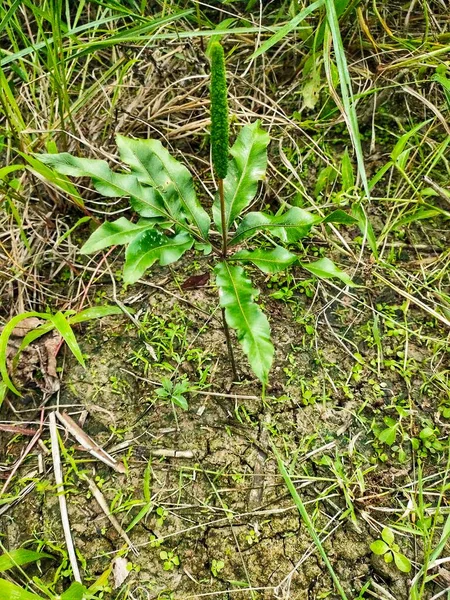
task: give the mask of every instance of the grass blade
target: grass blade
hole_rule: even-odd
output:
[[[296,28],[297,28],[300,23],[313,12],[319,8],[324,4],[324,0],[317,0],[305,8],[286,24],[282,27],[272,36],[261,45],[251,56],[249,60],[252,60],[269,50],[274,45]]]
[[[318,550],[328,570],[338,592],[340,596],[343,600],[348,600],[344,590],[328,558],[320,539],[315,530],[314,526],[304,505],[285,466],[278,453],[274,450],[278,465],[279,470],[294,501],[304,523]]]
[[[40,560],[44,558],[53,558],[49,554],[41,553],[35,551],[24,549],[18,549],[6,553],[0,556],[0,573],[15,567],[24,565],[31,562],[35,562]]]

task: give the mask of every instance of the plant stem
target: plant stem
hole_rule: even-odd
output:
[[[223,324],[226,340],[229,357],[231,364],[233,375],[234,381],[239,381],[232,346],[229,328],[226,319],[225,314],[225,310],[226,309],[222,308],[222,316]]]
[[[222,232],[222,254],[224,259],[226,259],[227,253],[227,231],[226,227],[225,206],[223,181],[224,179],[218,179],[218,187],[220,203],[221,214]]]

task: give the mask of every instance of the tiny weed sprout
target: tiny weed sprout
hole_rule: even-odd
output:
[[[401,553],[398,544],[396,544],[394,534],[390,528],[385,527],[381,534],[381,538],[373,542],[370,546],[370,548],[374,554],[383,556],[386,563],[394,562],[398,569],[402,572],[408,573],[411,569],[411,564],[408,558]]]
[[[299,248],[299,242],[309,234],[313,226],[323,223],[351,224],[356,220],[339,209],[324,219],[295,205],[276,214],[248,211],[258,192],[258,184],[266,175],[269,135],[258,120],[241,128],[233,145],[229,150],[229,137],[226,72],[223,48],[218,42],[211,45],[211,151],[214,173],[217,180],[217,192],[212,208],[212,219],[197,197],[192,176],[186,166],[172,157],[159,141],[154,139],[133,139],[119,135],[117,141],[120,157],[128,169],[114,172],[105,161],[77,157],[67,153],[39,155],[40,160],[64,176],[90,177],[96,190],[105,197],[127,197],[138,218],[132,221],[122,217],[113,222],[105,222],[93,233],[81,249],[82,254],[94,253],[111,246],[126,245],[123,278],[126,284],[136,283],[155,262],[163,266],[176,262],[188,251],[194,249],[210,255],[221,306],[227,346],[235,377],[237,373],[229,328],[233,329],[254,373],[265,389],[274,354],[269,321],[257,302],[259,291],[252,283],[244,267],[252,264],[265,274],[272,275],[296,265],[320,278],[338,278],[347,285],[353,285],[350,277],[326,257],[307,264],[292,251]],[[164,389],[182,407],[184,398],[174,390]],[[265,234],[259,241],[258,234]]]

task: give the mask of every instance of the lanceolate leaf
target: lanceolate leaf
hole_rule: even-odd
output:
[[[253,251],[243,250],[236,253],[229,258],[229,260],[236,260],[253,263],[265,273],[277,273],[285,269],[291,265],[297,260],[297,256],[284,248],[277,245],[273,250],[258,249]]]
[[[81,583],[77,582],[73,582],[67,590],[60,596],[60,600],[84,600],[86,597],[86,589]]]
[[[157,261],[163,266],[170,264],[178,260],[186,251],[192,247],[194,240],[188,233],[182,232],[171,238],[154,229],[148,229],[137,236],[127,248],[126,253],[126,260],[123,273],[124,277],[124,282],[128,284],[135,283],[143,274],[148,269]]]
[[[331,278],[337,278],[343,281],[348,286],[354,287],[355,285],[347,273],[338,268],[329,258],[322,258],[317,261],[310,263],[300,263],[303,268],[313,274],[320,278],[328,279]]]
[[[52,558],[49,554],[41,553],[35,551],[24,549],[18,549],[4,554],[0,556],[0,572],[3,572],[17,566],[21,566],[31,562],[35,562],[40,560],[44,558]]]
[[[220,306],[225,309],[225,315],[228,325],[236,330],[238,339],[242,346],[244,352],[247,356],[252,370],[264,385],[268,382],[268,375],[273,359],[274,349],[270,339],[270,327],[266,317],[255,301],[260,292],[253,288],[242,267],[230,265],[226,262],[221,262],[215,268],[216,281],[219,289]]]
[[[113,245],[120,245],[130,243],[136,236],[139,233],[153,227],[152,221],[138,224],[133,223],[124,217],[122,217],[113,222],[105,222],[91,235],[80,251],[83,254],[93,253]]]
[[[228,165],[228,171],[224,183],[225,212],[226,220],[226,231],[228,231],[234,221],[253,199],[257,191],[258,182],[264,177],[267,165],[267,149],[270,139],[269,134],[259,127],[261,122],[257,121],[242,128],[230,152],[232,159]],[[222,231],[220,204],[219,198],[217,194],[213,207],[213,215],[214,221],[219,230]]]
[[[167,212],[165,211],[161,195],[155,190],[150,187],[143,186],[134,175],[123,173],[117,173],[112,171],[104,160],[89,159],[76,157],[68,153],[60,153],[58,154],[47,154],[39,155],[39,160],[55,169],[58,173],[76,177],[90,177],[96,190],[103,195],[109,197],[130,197],[134,209],[145,217],[167,217]]]
[[[322,223],[334,223],[338,224],[351,225],[357,223],[357,219],[353,217],[341,209],[337,209],[331,213],[325,218],[323,219]]]
[[[63,338],[66,343],[80,364],[84,367],[85,363],[82,353],[77,341],[74,333],[70,325],[65,316],[60,312],[58,312],[54,315],[48,315],[48,319],[52,322],[57,330]]]
[[[48,318],[48,314],[31,311],[19,314],[12,318],[3,328],[0,335],[0,375],[3,382],[12,392],[21,397],[21,394],[15,387],[9,376],[6,361],[8,342],[11,335],[14,329],[20,322],[29,317],[36,317],[45,320]]]
[[[116,315],[123,314],[122,309],[117,306],[106,305],[102,306],[90,307],[76,314],[71,314],[71,311],[67,311],[65,315],[70,325],[86,322],[87,321],[112,315]],[[43,335],[51,331],[55,328],[55,324],[50,321],[31,331],[24,337],[14,360],[18,359],[18,354],[31,343]],[[128,308],[128,312],[132,312],[132,309]]]
[[[11,582],[4,579],[0,579],[0,597],[5,599],[12,600],[43,600],[42,596],[39,596],[33,593],[27,591]]]
[[[207,239],[210,223],[210,218],[197,199],[191,175],[187,168],[170,155],[158,140],[138,140],[117,135],[117,142],[122,160],[131,167],[133,173],[141,183],[156,187],[163,197],[166,209],[177,221],[184,215],[192,225],[196,226],[204,239]]]
[[[271,234],[288,243],[297,241],[308,235],[313,225],[321,221],[321,218],[310,213],[298,207],[293,207],[280,216],[274,216],[266,213],[258,212],[252,212],[247,214],[239,225],[235,235],[230,242],[229,246],[235,245],[252,236],[261,230],[268,230]]]

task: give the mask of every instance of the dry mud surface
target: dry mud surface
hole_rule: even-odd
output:
[[[58,403],[76,419],[82,415],[84,431],[127,465],[127,474],[119,474],[91,457],[60,430],[70,460],[64,462],[67,499],[75,546],[86,581],[93,581],[110,568],[113,558],[127,556],[129,573],[125,583],[134,598],[287,598],[297,600],[337,597],[329,573],[319,556],[277,468],[274,449],[290,467],[292,478],[313,520],[334,569],[349,598],[355,598],[368,578],[388,589],[397,600],[407,599],[410,578],[371,553],[369,546],[393,511],[397,517],[413,496],[415,476],[409,452],[400,465],[389,448],[384,463],[378,460],[372,424],[392,412],[393,399],[412,405],[415,417],[439,420],[438,399],[420,392],[420,364],[426,369],[433,357],[426,344],[410,342],[409,353],[417,368],[409,381],[395,369],[384,369],[379,378],[373,375],[377,349],[364,341],[368,315],[352,299],[330,305],[298,294],[290,304],[269,297],[264,281],[260,281],[263,302],[271,320],[276,352],[270,387],[263,399],[239,350],[237,356],[242,383],[233,385],[215,297],[212,285],[185,293],[166,280],[160,288],[141,287],[135,295],[123,298],[147,326],[140,334],[127,317],[110,317],[79,329],[79,339],[88,360],[85,371],[66,354]],[[52,540],[55,555],[61,561],[63,536],[50,456],[40,450],[45,471],[31,480],[37,485],[23,500],[1,517],[3,545],[11,550],[30,540]],[[138,555],[126,550],[126,543],[107,519],[77,469],[95,481],[124,530],[146,502],[144,488],[147,477],[152,509],[128,533]],[[204,387],[186,394],[190,409],[185,412],[156,396],[162,377],[186,378],[194,385],[204,374]],[[15,404],[32,420],[40,416],[33,408],[40,395],[32,393]],[[22,448],[24,440],[2,432],[2,449],[12,456]],[[414,547],[407,536],[400,541],[402,551],[413,560],[421,555],[420,540]],[[424,476],[436,477],[439,467],[431,455],[423,459]],[[163,551],[177,557],[170,570],[164,569]],[[27,462],[23,477],[36,467],[36,451]],[[349,351],[348,340],[358,352],[356,361]],[[118,589],[105,594],[104,598],[118,598]],[[430,586],[429,597],[443,588]],[[55,570],[48,566],[47,578],[53,578]],[[187,274],[174,271],[175,278],[182,279]],[[383,349],[387,352],[392,341],[387,339]],[[314,334],[306,325],[315,322]],[[161,450],[173,455],[161,458]]]

